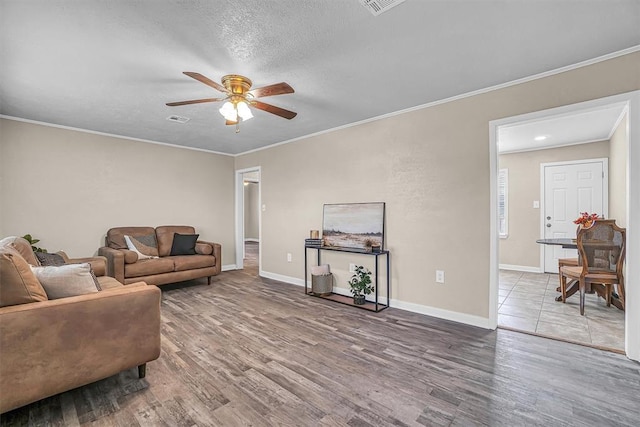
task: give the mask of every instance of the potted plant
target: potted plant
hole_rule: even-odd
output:
[[[355,266],[355,272],[349,281],[350,289],[353,297],[354,304],[361,305],[365,303],[365,295],[371,294],[374,290],[371,279],[371,272],[363,266]]]
[[[26,240],[31,244],[32,249],[34,252],[47,253],[47,250],[39,247],[37,247],[34,245],[40,241],[41,240],[33,238],[30,234],[27,234],[22,237]]]

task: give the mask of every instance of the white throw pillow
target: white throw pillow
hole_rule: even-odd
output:
[[[131,237],[127,235],[124,235],[125,241],[127,245],[128,249],[138,254],[138,259],[145,259],[158,258],[158,256],[148,255],[141,252],[133,241]]]
[[[56,299],[85,294],[98,292],[99,290],[91,272],[91,267],[89,263],[84,263],[80,264],[67,264],[59,266],[31,266],[31,269],[44,289],[49,299]]]

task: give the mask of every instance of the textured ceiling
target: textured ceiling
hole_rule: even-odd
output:
[[[189,1],[167,0],[127,1],[0,0],[0,114],[8,116],[135,138],[235,154],[515,80],[640,45],[640,3],[636,0],[543,1],[409,0],[374,18],[357,0],[279,0]],[[267,98],[263,101],[298,112],[298,116],[291,121],[257,110],[236,135],[232,126],[225,126],[216,103],[167,108],[166,102],[220,96],[215,90],[182,74],[192,70],[219,82],[222,75],[234,73],[247,75],[257,87],[284,81],[294,87],[296,93]],[[191,118],[185,125],[164,120],[172,114]]]

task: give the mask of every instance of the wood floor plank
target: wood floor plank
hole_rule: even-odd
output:
[[[391,308],[377,314],[305,295],[300,287],[251,276],[251,267],[244,271],[223,272],[208,286],[205,279],[162,287],[162,356],[147,365],[147,378],[140,380],[135,369],[0,415],[0,426],[157,426],[410,426],[639,426],[640,365],[614,353],[504,330],[490,331]]]

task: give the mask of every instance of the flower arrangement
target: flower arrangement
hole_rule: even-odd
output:
[[[588,228],[592,226],[595,221],[599,218],[598,214],[594,213],[590,214],[587,212],[582,212],[580,217],[573,221],[576,224],[578,224],[585,228]]]

